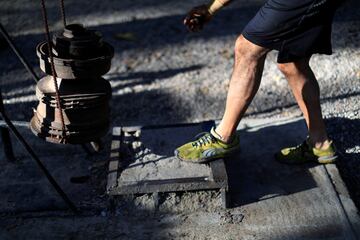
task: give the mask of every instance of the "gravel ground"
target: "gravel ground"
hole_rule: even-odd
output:
[[[182,25],[183,14],[193,6],[201,4],[201,1],[148,0],[96,1],[66,0],[68,22],[80,22],[101,31],[106,39],[115,47],[115,53],[112,70],[104,77],[110,81],[113,88],[112,115],[114,125],[130,125],[190,122],[221,118],[223,112],[228,82],[233,64],[233,48],[234,42],[244,26],[256,12],[263,0],[239,0],[221,12],[206,28],[203,32],[196,34],[188,33]],[[360,23],[359,1],[350,0],[337,13],[333,27],[333,46],[334,52],[332,56],[315,55],[310,62],[320,84],[323,111],[329,131],[343,156],[338,166],[356,204],[360,208],[360,137],[359,133],[360,125],[359,117],[360,105]],[[13,0],[0,2],[0,21],[8,30],[39,75],[43,75],[39,69],[35,51],[36,44],[44,39],[39,3],[35,1]],[[5,100],[6,108],[12,120],[27,121],[31,118],[32,108],[36,106],[36,99],[34,94],[35,84],[9,49],[2,49],[0,53],[0,84]],[[247,113],[253,117],[296,116],[301,114],[296,106],[285,79],[276,67],[276,52],[270,52],[266,61],[261,87]],[[47,1],[52,30],[59,30],[61,26],[59,11],[55,1]],[[118,40],[115,35],[130,32],[135,36],[132,41]],[[192,212],[183,200],[179,211]],[[94,223],[99,221],[98,216],[87,220]],[[100,232],[105,230],[104,224],[98,222]],[[177,201],[175,196],[170,195],[169,201]],[[121,222],[105,229],[116,227],[125,222]],[[89,231],[85,223],[81,230]],[[78,237],[69,233],[69,239]],[[188,203],[197,202],[189,197]],[[202,198],[201,193],[194,198]],[[188,238],[195,237],[189,233]],[[139,235],[138,239],[146,239]],[[36,225],[36,219],[32,224]]]

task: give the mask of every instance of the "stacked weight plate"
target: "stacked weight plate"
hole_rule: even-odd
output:
[[[36,93],[39,103],[30,122],[30,126],[34,134],[50,142],[57,143],[69,143],[74,144],[81,143],[85,143],[97,140],[106,134],[109,128],[110,114],[109,100],[111,99],[111,85],[104,79],[101,76],[109,71],[114,51],[110,45],[102,40],[102,36],[99,32],[88,30],[79,24],[67,25],[63,32],[53,36],[53,51],[56,79],[58,85],[61,105],[65,126],[65,133],[63,130],[63,125],[60,110],[57,106],[55,87],[51,69],[47,43],[42,41],[37,47],[37,54],[40,59],[40,68],[48,75],[41,79],[36,86]]]

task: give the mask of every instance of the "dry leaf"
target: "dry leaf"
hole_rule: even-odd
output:
[[[123,33],[118,33],[114,35],[114,38],[118,40],[130,41],[134,42],[138,40],[135,34],[131,32],[127,32]]]

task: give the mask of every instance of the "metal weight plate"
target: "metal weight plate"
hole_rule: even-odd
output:
[[[55,70],[57,77],[66,79],[89,78],[103,75],[109,71],[111,66],[111,60],[114,54],[114,50],[112,46],[105,42],[101,50],[101,55],[97,57],[86,59],[69,59],[57,57],[54,57]],[[51,75],[52,74],[49,56],[48,57],[47,42],[43,42],[38,44],[36,48],[38,56],[40,60],[40,66],[41,70],[47,74]]]
[[[56,75],[56,82],[60,99],[60,106],[58,106],[54,81],[52,74],[47,43],[43,42],[37,45],[37,54],[40,59],[40,68],[49,75],[44,77],[37,83],[36,90],[36,95],[39,101],[38,105],[30,122],[30,128],[35,135],[49,142],[62,144],[67,143],[75,144],[96,141],[107,133],[110,125],[110,108],[109,103],[112,93],[110,83],[100,76],[110,71],[111,62],[114,52],[113,47],[103,41],[100,33],[95,31],[89,30],[78,24],[72,24],[66,26],[63,32],[54,35],[52,43],[53,47],[52,49],[54,64]]]

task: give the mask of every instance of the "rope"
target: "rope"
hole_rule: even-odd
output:
[[[66,141],[66,128],[64,119],[63,110],[61,104],[59,89],[56,78],[57,76],[56,74],[54,62],[52,50],[52,43],[50,39],[50,35],[49,30],[48,21],[45,3],[45,0],[41,0],[42,12],[44,23],[48,48],[48,52],[50,60],[51,68],[53,79],[55,90],[55,97],[58,110],[59,108],[62,125],[62,135],[63,139],[61,139],[61,143],[65,143]]]
[[[64,27],[65,29],[66,25],[66,20],[65,11],[64,0],[60,0],[60,2],[61,14]]]

